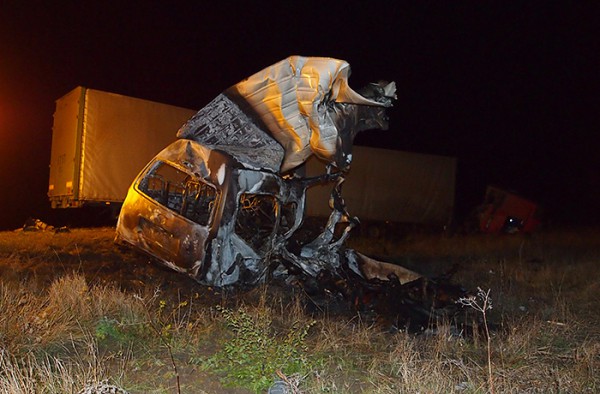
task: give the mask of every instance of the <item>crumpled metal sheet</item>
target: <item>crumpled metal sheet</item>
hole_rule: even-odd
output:
[[[191,139],[210,147],[227,151],[248,168],[285,172],[302,164],[313,154],[343,170],[351,163],[352,140],[358,131],[370,128],[386,128],[387,122],[383,109],[390,107],[395,96],[395,83],[371,84],[360,94],[349,87],[348,82],[350,67],[346,61],[331,58],[291,56],[257,73],[233,86],[218,96],[187,122],[178,132],[177,137]]]
[[[177,133],[178,138],[193,140],[205,146],[215,149],[221,149],[229,153],[247,168],[254,169],[266,169],[277,173],[284,156],[284,149],[280,144],[261,129],[240,106],[244,103],[232,101],[227,95],[221,93],[188,121]]]

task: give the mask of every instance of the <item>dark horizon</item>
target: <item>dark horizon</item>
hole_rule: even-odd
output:
[[[24,2],[0,8],[0,177],[5,191],[0,198],[3,209],[0,224],[2,230],[20,227],[28,217],[54,220],[46,197],[54,101],[78,85],[194,109],[201,108],[222,91],[246,77],[290,55],[327,56],[347,60],[353,69],[349,82],[354,89],[380,79],[396,81],[398,98],[390,113],[390,130],[359,133],[356,144],[458,157],[456,215],[459,220],[482,200],[486,185],[492,184],[516,191],[541,205],[550,224],[600,224],[600,155],[596,154],[599,106],[598,53],[600,37],[597,24],[598,7],[590,4],[549,5],[537,2],[517,5],[466,3],[429,6],[414,3],[328,4],[279,5],[261,9],[227,4],[203,6],[194,3],[106,5],[102,3],[47,6]]]

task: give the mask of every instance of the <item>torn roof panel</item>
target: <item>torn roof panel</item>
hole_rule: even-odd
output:
[[[193,140],[211,148],[224,150],[249,169],[266,169],[274,172],[278,171],[284,156],[284,148],[259,127],[257,123],[246,114],[239,105],[224,94],[220,94],[192,117],[177,133],[178,138],[189,139]]]
[[[337,126],[341,112],[339,107],[348,104],[360,106],[387,107],[391,105],[391,99],[368,98],[352,90],[347,83],[351,68],[346,61],[331,58],[291,56],[255,74],[231,87],[202,109],[179,130],[177,137],[191,139],[211,147],[225,150],[246,166],[280,172],[288,171],[302,164],[313,154],[328,162],[336,164],[336,155],[340,158],[340,131]],[[388,97],[394,97],[395,87],[393,83],[386,86],[383,94]]]

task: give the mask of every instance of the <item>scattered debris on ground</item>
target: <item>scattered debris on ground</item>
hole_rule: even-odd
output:
[[[67,226],[55,227],[44,222],[39,219],[28,218],[22,228],[18,229],[14,231],[51,231],[57,233],[69,232],[70,231]]]

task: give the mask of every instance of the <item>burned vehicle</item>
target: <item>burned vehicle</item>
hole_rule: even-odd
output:
[[[150,254],[164,264],[209,286],[254,285],[272,277],[305,277],[344,294],[348,281],[367,283],[380,288],[417,282],[422,276],[406,268],[372,259],[344,246],[344,242],[358,221],[347,212],[342,195],[343,176],[351,167],[353,138],[362,130],[387,127],[386,109],[390,107],[395,96],[395,83],[374,83],[357,92],[348,86],[349,66],[345,61],[329,58],[292,56],[261,71],[224,91],[183,125],[177,134],[178,139],[159,153],[141,172],[130,188],[117,224],[117,240]],[[330,217],[322,232],[302,245],[292,242],[304,219],[307,188],[323,181],[331,184]],[[309,178],[302,175],[302,166],[313,154],[323,161],[323,174]],[[339,223],[345,223],[344,230],[335,232]]]

